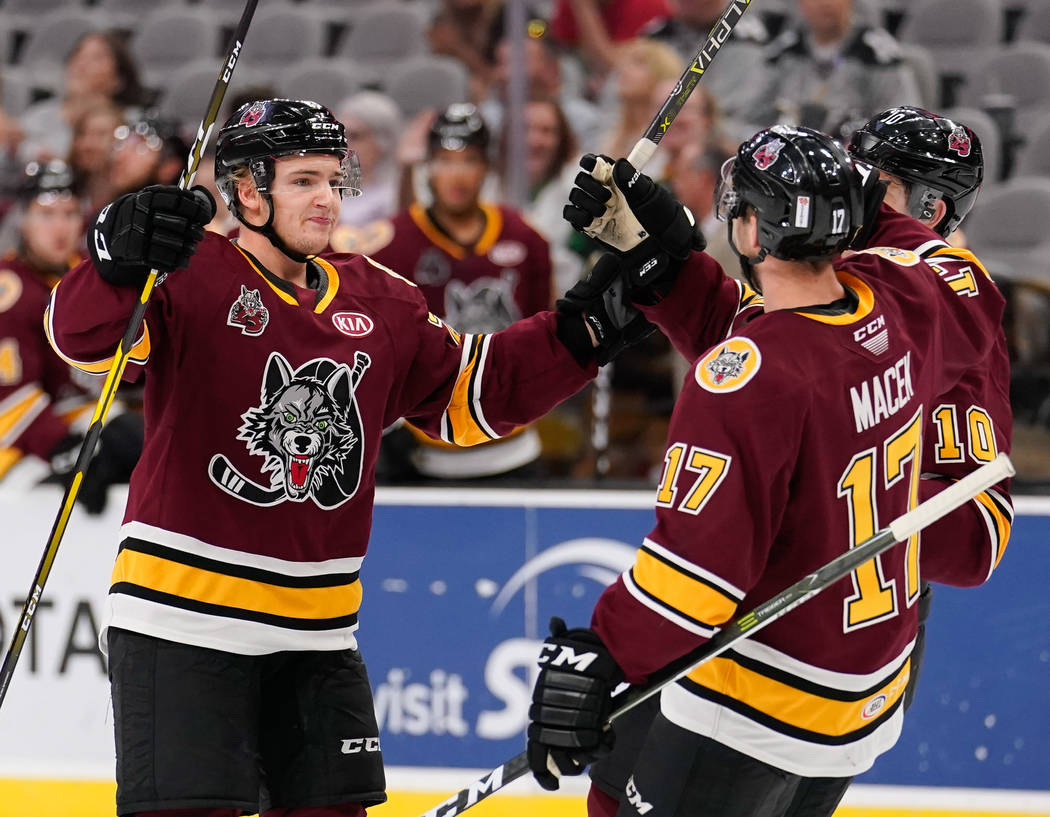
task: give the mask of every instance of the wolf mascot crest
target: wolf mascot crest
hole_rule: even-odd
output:
[[[363,450],[361,421],[354,393],[371,360],[367,354],[356,351],[354,369],[326,358],[312,360],[293,371],[287,360],[276,351],[268,358],[262,382],[260,405],[244,412],[237,439],[246,442],[249,453],[266,458],[261,470],[271,474],[271,487],[265,488],[245,477],[221,454],[212,458],[210,470],[211,478],[225,491],[254,504],[271,505],[287,500],[303,502],[310,498],[321,508],[330,509],[342,504],[356,493],[360,481]]]

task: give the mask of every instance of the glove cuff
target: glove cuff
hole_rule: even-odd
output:
[[[581,368],[588,368],[596,359],[596,351],[581,314],[565,314],[559,311],[556,315],[556,335],[559,340],[568,350]]]

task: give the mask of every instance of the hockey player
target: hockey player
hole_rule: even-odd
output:
[[[903,106],[882,111],[854,133],[846,150],[856,159],[876,168],[886,187],[883,210],[866,228],[855,246],[893,246],[914,251],[950,285],[964,308],[1002,315],[1004,299],[988,273],[972,252],[946,244],[972,207],[983,182],[983,156],[979,137],[966,125],[921,109]],[[1013,420],[1010,398],[1010,364],[1005,333],[1001,321],[991,328],[994,343],[987,358],[967,369],[957,386],[940,397],[929,413],[923,461],[924,479],[958,479],[1001,451],[1010,452]],[[966,565],[953,558],[934,562],[933,553],[948,554],[948,549],[931,550],[922,563],[924,579],[967,585],[985,580],[1007,546],[1013,514],[1009,480],[982,495],[980,509],[987,522],[978,563]],[[913,700],[933,592],[925,580],[919,604],[919,631],[905,706]],[[939,533],[936,528],[923,534],[924,543],[932,541]],[[893,213],[907,214],[914,220],[903,219]]]
[[[657,501],[657,523],[630,569],[602,595],[588,630],[553,626],[548,655],[563,647],[595,656],[572,667],[542,664],[531,713],[529,760],[540,784],[556,788],[558,773],[578,773],[605,743],[600,727],[609,711],[608,693],[623,677],[635,684],[700,643],[735,613],[755,606],[909,508],[931,489],[919,480],[925,414],[971,362],[988,354],[998,314],[991,303],[964,324],[948,285],[914,253],[878,248],[834,260],[860,225],[863,206],[860,178],[832,139],[812,131],[772,128],[742,145],[726,174],[718,203],[746,273],[764,294],[764,313],[701,355],[675,409]],[[921,586],[916,540],[883,555],[725,655],[710,661],[664,692],[658,713],[628,779],[620,814],[830,815],[853,775],[868,768],[899,737]],[[657,271],[681,250],[663,231],[667,197],[622,159],[615,167],[615,218],[631,220],[653,237],[625,254],[629,261]],[[705,255],[695,253],[677,264],[686,280],[702,280],[714,297],[724,275]],[[602,215],[607,197],[588,186],[574,191],[568,213],[581,222]],[[969,507],[949,516],[963,537],[985,522]],[[591,814],[615,814],[615,804],[592,791]],[[968,550],[954,556],[968,565],[978,562]],[[712,313],[703,299],[695,308]]]
[[[72,172],[65,163],[57,160],[45,163],[32,162],[25,168],[16,211],[10,216],[19,222],[18,249],[0,261],[0,478],[25,455],[33,455],[46,461],[57,459],[77,442],[70,433],[70,412],[84,405],[84,393],[71,381],[69,368],[50,350],[40,322],[52,286],[78,261],[83,235],[83,215],[80,197],[74,189]]]
[[[437,115],[428,132],[426,166],[433,203],[427,208],[417,202],[391,219],[366,227],[361,233],[372,238],[367,246],[358,250],[411,279],[419,288],[432,311],[458,332],[487,333],[502,329],[519,319],[550,308],[552,275],[549,243],[525,221],[516,209],[482,201],[482,188],[489,171],[490,132],[474,105],[454,104]],[[406,445],[410,466],[421,476],[439,479],[475,478],[510,473],[520,474],[540,456],[540,440],[535,428],[523,428],[506,437],[469,449],[451,447],[409,426],[385,439],[384,446]]]
[[[91,260],[73,269],[51,296],[48,321],[54,346],[89,371],[106,367],[149,268],[165,272],[130,360],[145,377],[146,442],[133,479],[100,640],[109,654],[116,734],[118,814],[224,817],[260,811],[271,817],[362,815],[365,807],[385,800],[380,744],[367,677],[355,637],[374,492],[374,467],[381,430],[401,416],[447,441],[466,446],[507,434],[582,387],[622,335],[613,316],[594,308],[585,323],[577,314],[540,313],[493,334],[459,334],[430,312],[418,287],[377,262],[360,255],[321,255],[337,222],[342,195],[355,193],[357,172],[342,126],[326,108],[311,102],[272,99],[243,104],[219,132],[215,159],[218,190],[243,227],[237,242],[203,231],[215,208],[203,193],[154,186],[120,198],[102,211],[92,229]]]

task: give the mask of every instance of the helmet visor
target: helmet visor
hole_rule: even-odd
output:
[[[339,163],[339,174],[326,179],[312,172],[296,173],[287,178],[273,181],[266,189],[256,181],[260,191],[278,194],[316,192],[323,185],[339,192],[340,198],[356,197],[361,195],[361,170],[358,158],[354,151],[348,150],[347,154]],[[285,154],[277,158],[305,157],[313,154],[304,151],[300,153]]]
[[[720,180],[715,190],[713,210],[717,219],[723,222],[727,222],[731,219],[740,215],[741,199],[733,184],[733,169],[737,157],[731,157],[723,163],[720,173]]]

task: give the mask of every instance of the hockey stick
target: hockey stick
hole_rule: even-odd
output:
[[[978,494],[1015,473],[1007,454],[999,454],[996,458],[898,518],[876,533],[755,608],[725,624],[711,639],[658,672],[647,686],[630,689],[624,693],[623,701],[610,715],[610,723],[707,661],[719,655],[741,640],[749,637],[899,542],[907,540],[913,535],[972,499]],[[523,752],[426,812],[422,817],[454,817],[529,772],[527,755]]]
[[[71,483],[65,490],[65,494],[20,617],[0,670],[0,706],[5,697],[19,657],[32,624],[34,615],[62,539],[85,473],[97,446],[105,420],[113,401],[129,358],[144,322],[147,306],[158,277],[158,269],[151,270],[119,344],[77,458]],[[200,124],[186,164],[177,184],[182,190],[190,187],[218,115],[257,5],[258,0],[247,0],[243,13],[237,25],[211,95],[207,111]]]
[[[665,100],[643,135],[633,147],[627,159],[636,170],[641,171],[654,154],[659,143],[719,51],[753,0],[731,0],[728,5]],[[648,235],[641,225],[620,219],[626,223],[618,223],[615,212],[626,207],[623,195],[612,181],[613,165],[599,156],[590,174],[600,183],[610,188],[614,196],[606,213],[594,220],[584,231],[605,244],[625,249],[636,245]],[[639,231],[632,235],[627,235],[628,231]]]
[[[680,111],[721,47],[728,39],[752,0],[731,0],[710,31],[707,37],[651,122],[642,138],[633,147],[627,160],[639,171],[650,160],[663,136]]]

